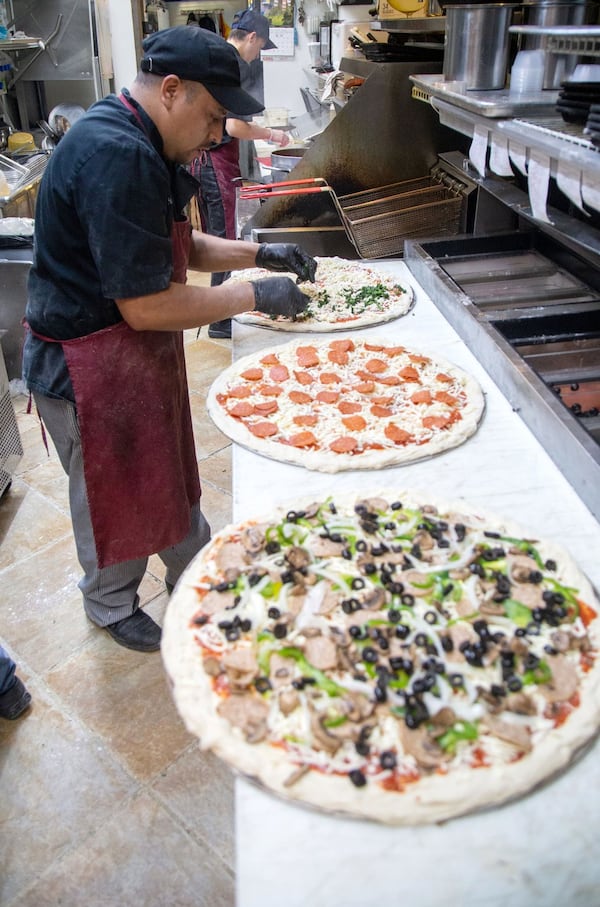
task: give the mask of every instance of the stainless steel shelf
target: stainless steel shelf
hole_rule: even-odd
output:
[[[467,90],[462,82],[445,81],[439,74],[419,74],[410,76],[411,82],[430,97],[439,98],[476,115],[492,118],[513,117],[528,114],[543,114],[555,111],[559,91],[547,90],[520,94],[511,93],[508,89],[487,91]]]

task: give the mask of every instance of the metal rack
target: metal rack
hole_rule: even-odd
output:
[[[571,54],[600,57],[600,27],[588,26],[550,26],[517,25],[509,27],[509,32],[519,34],[542,37],[544,49],[552,53]]]

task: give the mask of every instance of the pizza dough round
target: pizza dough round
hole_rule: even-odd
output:
[[[600,723],[599,603],[587,579],[563,548],[533,538],[516,525],[458,502],[438,501],[427,494],[400,490],[375,490],[363,495],[338,495],[289,503],[271,514],[223,529],[189,565],[171,597],[163,628],[162,654],[178,709],[189,731],[235,770],[284,798],[325,811],[404,826],[436,822],[505,802],[533,790],[566,767],[595,736]],[[500,586],[500,575],[511,588],[494,610],[481,569]],[[305,557],[304,590],[293,592],[295,579],[282,575],[298,567]],[[410,604],[389,583],[402,581],[412,591]],[[535,614],[530,597],[543,596],[545,614]],[[444,586],[424,595],[427,576],[436,584],[441,574]],[[388,582],[380,579],[395,559],[396,571]],[[409,714],[418,718],[417,727],[409,727]],[[368,633],[363,641],[352,626]],[[360,609],[347,604],[359,599]]]
[[[303,282],[299,288],[311,298],[306,312],[299,316],[296,321],[283,317],[273,317],[254,311],[235,315],[236,321],[273,330],[286,332],[319,333],[363,328],[385,323],[407,314],[414,306],[414,291],[410,285],[400,286],[395,278],[373,265],[334,257],[323,258],[317,257],[318,268],[315,283]],[[274,272],[259,268],[232,272],[229,282],[247,281],[276,276]],[[288,276],[296,283],[298,277],[292,272],[279,276]]]
[[[400,465],[433,456],[461,444],[476,431],[484,410],[484,395],[474,377],[443,358],[400,346],[392,346],[380,337],[361,339],[295,341],[241,358],[217,376],[207,395],[207,409],[216,426],[235,442],[264,456],[327,473],[355,469],[374,469]]]

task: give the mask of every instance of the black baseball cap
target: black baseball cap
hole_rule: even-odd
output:
[[[250,33],[254,32],[265,41],[263,50],[276,48],[276,45],[270,40],[269,33],[270,24],[267,17],[251,9],[247,9],[235,14],[232,23],[232,29],[238,29],[246,31]]]
[[[265,107],[240,87],[241,78],[238,53],[233,46],[221,37],[206,29],[186,25],[168,28],[149,35],[143,42],[144,55],[140,64],[141,71],[161,76],[176,75],[181,79],[201,83],[207,90],[226,110],[239,115],[253,115],[262,111]]]

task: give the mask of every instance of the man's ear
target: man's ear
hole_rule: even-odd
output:
[[[169,110],[174,100],[183,88],[181,80],[178,76],[172,74],[164,77],[161,84],[161,101]]]

